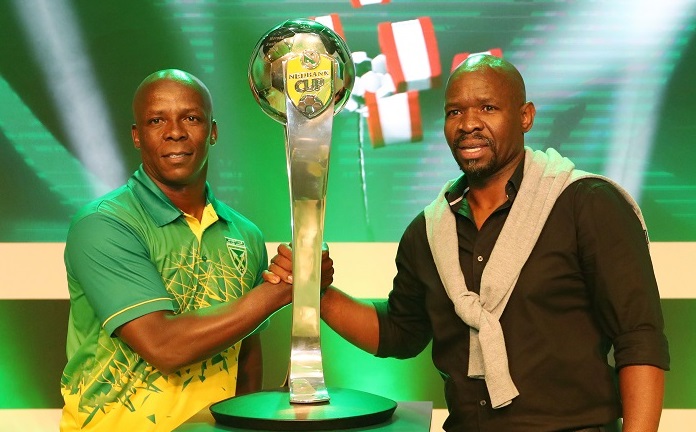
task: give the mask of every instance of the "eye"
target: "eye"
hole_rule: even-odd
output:
[[[156,125],[161,123],[162,121],[162,119],[160,118],[151,118],[153,119],[149,119],[147,123],[149,124]]]
[[[449,109],[451,110],[447,110],[445,114],[446,117],[451,117],[460,114],[460,111],[457,109]]]
[[[494,106],[490,105],[484,105],[482,108],[482,110],[486,112],[490,112],[495,111],[496,108]]]
[[[192,115],[190,115],[185,117],[185,120],[189,122],[197,122],[201,119],[199,117]]]

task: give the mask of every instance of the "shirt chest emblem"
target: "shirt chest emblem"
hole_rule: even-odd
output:
[[[247,268],[247,256],[248,258],[247,249],[245,244],[242,240],[226,237],[226,245],[231,257],[232,263],[239,274],[242,275],[246,272]]]

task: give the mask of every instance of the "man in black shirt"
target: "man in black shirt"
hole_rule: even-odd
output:
[[[503,59],[482,55],[469,58],[450,75],[446,91],[444,136],[464,175],[447,183],[436,199],[407,228],[399,244],[393,289],[387,301],[371,303],[356,301],[332,286],[325,291],[321,305],[322,318],[349,342],[380,357],[412,358],[433,341],[433,360],[444,379],[449,416],[444,425],[446,431],[526,432],[551,431],[618,431],[623,417],[623,432],[658,431],[664,390],[664,372],[670,365],[657,286],[648,249],[645,226],[638,206],[622,188],[611,180],[574,169],[573,163],[552,149],[544,153],[524,147],[524,134],[532,128],[536,107],[526,99],[523,79],[515,67]],[[265,277],[272,282],[287,277],[291,268],[291,250],[283,244]],[[606,357],[613,346],[615,365],[610,366]]]

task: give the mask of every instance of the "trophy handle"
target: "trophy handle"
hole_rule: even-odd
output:
[[[323,239],[325,207],[334,106],[334,101],[331,97],[320,113],[309,118],[297,108],[290,97],[286,97],[287,124],[285,130],[286,151],[290,191],[292,226],[293,274],[293,289],[291,347],[289,375],[290,403],[311,403],[324,402],[330,399],[324,379],[320,339],[320,302],[321,258]]]

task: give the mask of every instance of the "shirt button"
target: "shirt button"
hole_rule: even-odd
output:
[[[481,262],[485,259],[481,256],[478,256],[477,259],[478,262]]]
[[[486,400],[481,400],[479,403],[482,407],[486,405],[487,404]]]

